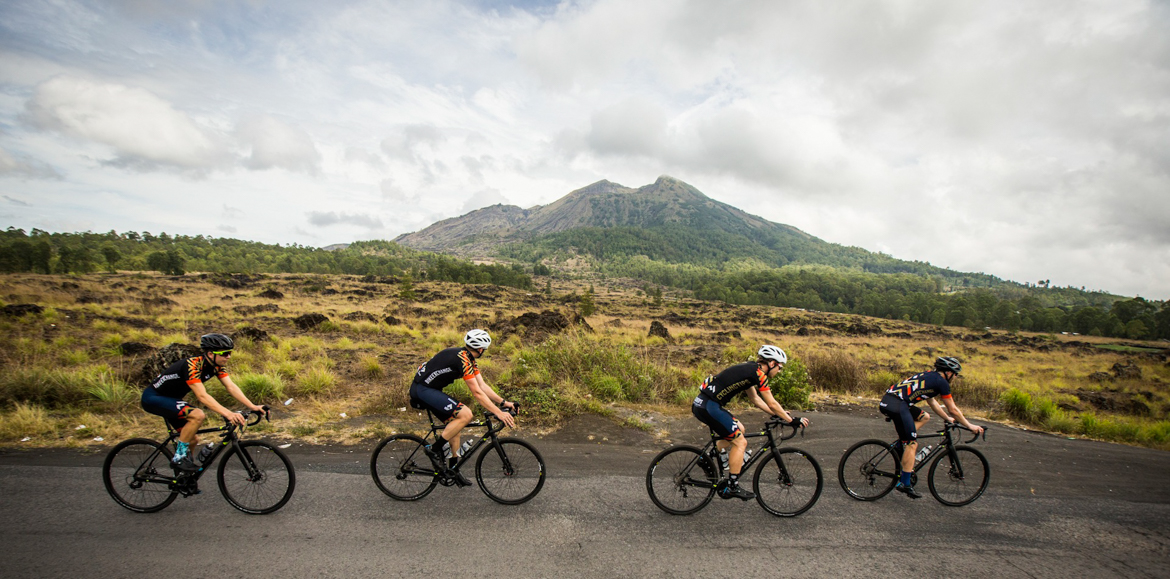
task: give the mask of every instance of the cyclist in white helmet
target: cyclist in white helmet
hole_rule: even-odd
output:
[[[475,399],[509,427],[516,427],[513,416],[500,408],[514,408],[515,404],[506,401],[486,384],[475,362],[491,344],[491,336],[483,329],[474,329],[467,332],[464,339],[465,346],[445,349],[417,369],[409,393],[412,404],[420,404],[446,423],[446,427],[428,450],[428,454],[439,470],[447,470],[457,462],[460,444],[460,431],[473,420],[473,411],[444,393],[443,389],[460,377],[464,380]],[[461,473],[451,472],[459,486],[466,486],[471,484]],[[449,444],[452,454],[449,464],[443,462],[444,450]]]
[[[808,419],[791,416],[774,398],[767,383],[768,379],[778,374],[787,362],[787,357],[783,350],[771,345],[763,345],[758,352],[756,361],[734,365],[716,375],[708,377],[701,386],[699,395],[693,401],[692,412],[695,417],[708,426],[721,438],[716,444],[720,450],[728,450],[729,478],[719,483],[718,492],[722,498],[738,498],[749,500],[755,497],[753,493],[739,486],[738,481],[747,444],[742,434],[743,425],[725,409],[725,404],[746,389],[753,404],[770,415],[777,416],[789,424],[807,426]]]

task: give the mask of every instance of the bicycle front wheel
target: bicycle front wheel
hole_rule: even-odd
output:
[[[487,496],[498,503],[509,505],[517,505],[531,500],[541,489],[545,481],[545,465],[541,456],[535,448],[527,442],[519,439],[505,437],[498,439],[481,452],[476,462],[475,472],[478,485]]]
[[[764,510],[776,516],[789,517],[800,515],[812,507],[818,499],[823,489],[823,476],[820,466],[812,456],[798,449],[789,448],[777,450],[779,460],[772,454],[764,458],[754,474],[753,487],[757,501]]]
[[[838,476],[841,487],[850,497],[863,501],[877,500],[890,492],[896,482],[900,468],[898,460],[889,444],[880,440],[872,439],[859,442],[846,451],[839,464]]]
[[[700,449],[690,446],[677,446],[663,451],[654,458],[647,472],[646,479],[647,491],[654,504],[664,511],[674,515],[688,515],[696,512],[704,507],[712,500],[718,480],[716,468],[706,457],[702,456]]]
[[[398,434],[389,437],[380,442],[372,454],[370,466],[372,476],[379,489],[391,498],[402,501],[414,501],[422,498],[431,492],[437,485],[438,475],[433,464],[424,451],[425,441],[417,436],[406,434]]]
[[[156,512],[170,505],[177,498],[177,492],[171,488],[175,475],[170,463],[172,454],[169,449],[155,441],[147,439],[131,439],[118,444],[108,454],[103,464],[102,477],[107,491],[116,502],[127,509],[141,513]]]
[[[286,504],[295,489],[295,472],[289,460],[280,450],[268,443],[257,441],[245,441],[230,449],[220,461],[217,473],[219,489],[229,504],[241,511],[250,514],[266,514],[274,512]]]
[[[928,477],[929,488],[933,496],[941,503],[948,506],[961,506],[969,504],[981,496],[988,486],[990,472],[988,462],[981,452],[969,446],[956,446],[953,453],[941,452],[931,465]]]

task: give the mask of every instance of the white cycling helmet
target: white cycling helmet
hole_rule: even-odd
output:
[[[466,333],[464,340],[467,346],[474,349],[487,348],[491,345],[491,338],[487,331],[480,329],[472,329]]]
[[[781,349],[771,345],[764,345],[758,350],[757,354],[760,358],[774,360],[783,365],[787,363],[787,357],[784,351]]]

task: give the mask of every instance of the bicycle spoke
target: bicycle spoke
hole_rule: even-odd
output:
[[[949,506],[962,506],[970,503],[980,497],[987,487],[989,476],[989,466],[985,458],[978,450],[964,446],[956,446],[953,453],[943,452],[931,463],[928,479],[930,491],[940,503]]]
[[[146,439],[132,439],[119,444],[108,454],[103,466],[103,482],[108,492],[117,503],[132,511],[146,513],[161,510],[173,502],[177,495],[170,485],[175,475],[170,463],[171,452],[157,442]]]
[[[432,491],[438,482],[434,466],[423,450],[424,440],[412,435],[393,435],[382,441],[371,456],[371,474],[376,484],[381,491],[394,499],[407,501],[420,499]]]
[[[278,449],[267,443],[255,441],[239,442],[239,447],[230,449],[221,461],[217,474],[220,489],[226,500],[234,507],[248,514],[267,514],[279,509],[288,501],[295,487],[295,473],[290,462]]]
[[[476,479],[481,489],[491,499],[502,504],[515,505],[528,501],[540,491],[544,483],[545,469],[543,460],[537,451],[528,443],[519,439],[501,438],[481,452],[476,463]]]
[[[888,444],[879,440],[866,440],[856,444],[843,455],[838,468],[838,479],[843,490],[856,500],[869,501],[883,497],[891,491],[895,483],[899,469],[898,462]]]
[[[787,517],[799,515],[811,508],[819,498],[823,487],[823,476],[819,465],[813,457],[800,450],[788,448],[779,451],[779,461],[772,455],[765,456],[755,473],[753,481],[753,489],[757,496],[757,501],[765,510],[774,515]]]
[[[684,515],[696,512],[708,504],[714,495],[716,482],[716,470],[708,459],[702,457],[699,449],[687,446],[680,446],[665,450],[654,458],[647,472],[646,483],[649,496],[656,505],[667,513],[678,515]]]

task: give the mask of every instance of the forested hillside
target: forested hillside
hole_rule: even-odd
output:
[[[333,251],[297,245],[280,246],[234,239],[130,232],[85,233],[49,233],[35,229],[26,234],[23,230],[10,227],[0,234],[0,272],[85,273],[100,270],[158,271],[178,276],[187,271],[231,273],[303,273],[402,276],[407,278],[532,288],[531,277],[518,266],[478,265],[448,256],[414,250],[389,241],[363,241]]]

